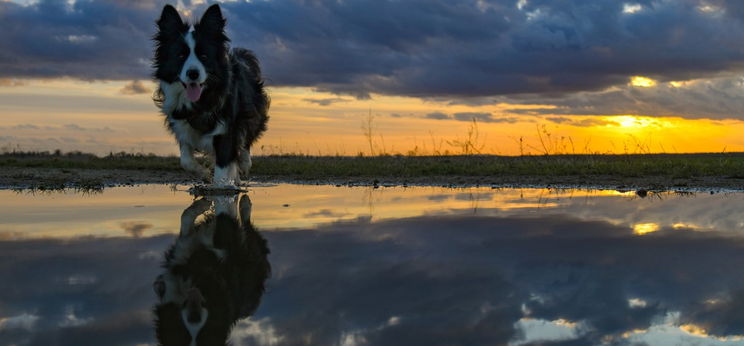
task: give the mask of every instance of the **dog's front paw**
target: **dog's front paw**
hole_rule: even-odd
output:
[[[252,161],[249,150],[244,150],[246,151],[241,152],[241,156],[239,165],[241,178],[247,180],[249,177],[249,173],[252,166]]]
[[[248,161],[244,161],[240,163],[240,174],[241,178],[246,179],[249,177],[250,173],[249,173],[252,166],[250,159]]]
[[[240,178],[238,172],[238,168],[236,164],[232,163],[224,167],[217,166],[215,167],[214,178],[212,183],[215,187],[226,188],[236,188],[240,183]]]

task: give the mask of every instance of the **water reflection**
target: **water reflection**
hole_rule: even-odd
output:
[[[154,309],[157,340],[163,345],[223,345],[228,339],[231,329],[237,320],[252,315],[260,303],[264,290],[264,283],[271,271],[267,256],[269,252],[266,241],[251,224],[251,202],[247,195],[242,195],[239,200],[237,196],[226,196],[208,197],[197,200],[184,210],[181,216],[180,232],[174,244],[166,251],[162,274],[158,276],[153,285],[158,301]]]
[[[122,345],[189,344],[193,333],[200,344],[282,345],[744,345],[744,215],[744,194],[650,194],[645,198],[613,191],[572,191],[414,188],[410,189],[357,189],[283,185],[254,187],[248,196],[194,199],[186,193],[153,186],[91,196],[59,195],[0,202],[0,233],[11,234],[0,239],[0,345],[83,345],[92,343]],[[270,261],[273,275],[267,279]]]

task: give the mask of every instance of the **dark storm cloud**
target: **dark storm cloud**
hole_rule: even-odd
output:
[[[744,100],[741,96],[744,92],[744,77],[722,77],[684,82],[675,86],[670,83],[660,83],[652,87],[636,87],[629,85],[615,87],[607,91],[593,92],[581,92],[555,97],[538,96],[500,97],[494,99],[473,101],[479,104],[500,102],[542,105],[549,104],[554,107],[523,109],[509,109],[507,113],[534,115],[615,115],[674,116],[689,118],[734,119],[744,117]],[[555,119],[567,119],[563,117]]]
[[[324,90],[360,95],[372,92],[418,96],[469,96],[526,93],[563,93],[584,90],[597,90],[611,85],[625,83],[630,75],[647,75],[664,80],[678,80],[727,70],[742,60],[744,52],[738,42],[742,29],[738,20],[699,10],[702,1],[641,1],[642,10],[632,14],[623,14],[623,3],[618,1],[528,1],[520,10],[516,5],[517,1],[422,1],[401,2],[335,1],[296,2],[280,1],[227,4],[228,12],[246,19],[232,23],[235,42],[252,46],[262,56],[269,57],[265,68],[277,82],[318,87]]]
[[[733,71],[744,59],[744,47],[739,43],[744,30],[744,11],[740,2],[691,0],[667,1],[640,0],[641,9],[634,13],[623,13],[624,3],[616,0],[566,1],[529,0],[518,6],[517,0],[490,0],[330,1],[273,0],[223,3],[233,44],[254,49],[261,59],[270,84],[280,86],[304,86],[362,97],[375,93],[424,97],[467,97],[530,93],[551,95],[602,89],[612,85],[624,84],[631,75],[649,76],[662,81],[681,80]],[[148,75],[154,19],[159,15],[162,2],[104,0],[67,2],[46,0],[29,6],[0,2],[5,32],[0,39],[0,77],[45,77],[70,76],[82,78],[127,79],[143,78]],[[206,5],[197,5],[193,13],[200,14]]]
[[[3,33],[0,37],[0,77],[57,77],[66,76],[84,79],[121,79],[148,78],[151,47],[149,39],[153,33],[155,16],[162,2],[101,0],[95,1],[75,1],[70,4],[66,1],[54,0],[43,0],[34,4],[25,6],[10,2],[0,2],[0,13],[2,13]]]

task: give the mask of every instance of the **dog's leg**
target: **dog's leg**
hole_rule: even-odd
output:
[[[240,218],[241,224],[244,226],[250,224],[251,215],[252,211],[252,203],[250,199],[247,194],[241,196],[239,204]]]
[[[252,166],[252,164],[250,148],[246,148],[245,150],[241,150],[240,159],[240,167],[242,175],[241,176],[242,178],[247,179],[249,175],[249,172]]]
[[[215,209],[215,214],[225,214],[230,216],[233,218],[238,218],[238,202],[237,195],[232,196],[219,196],[213,197],[214,201]]]
[[[210,207],[212,203],[208,199],[203,198],[194,202],[187,208],[183,212],[181,216],[180,236],[183,237],[189,234],[191,229],[193,229],[196,218],[200,215],[206,212]]]
[[[234,187],[240,183],[238,164],[238,150],[234,142],[234,138],[232,134],[229,133],[213,137],[213,143],[215,155],[215,167],[213,185],[226,187],[230,186]]]
[[[205,179],[207,178],[209,174],[208,170],[197,162],[194,156],[194,152],[193,148],[189,145],[184,143],[180,143],[180,163],[181,167],[187,171],[197,174],[200,178]]]

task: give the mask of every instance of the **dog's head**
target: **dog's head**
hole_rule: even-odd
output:
[[[202,17],[197,23],[192,25],[183,21],[176,9],[170,5],[165,6],[157,23],[159,31],[155,36],[156,48],[154,60],[155,77],[162,82],[183,87],[189,100],[196,103],[204,93],[223,83],[227,72],[227,44],[229,40],[225,34],[224,29],[226,21],[223,17],[219,6],[216,4],[209,7]]]
[[[160,300],[155,306],[153,310],[155,317],[155,331],[158,342],[161,346],[178,345],[224,345],[229,336],[233,321],[231,317],[230,292],[223,281],[216,280],[211,282],[202,278],[202,282],[194,283],[176,274],[167,273],[158,277],[154,284],[154,288]],[[166,291],[183,290],[170,297],[173,293]],[[172,285],[179,286],[175,288],[167,287]]]

